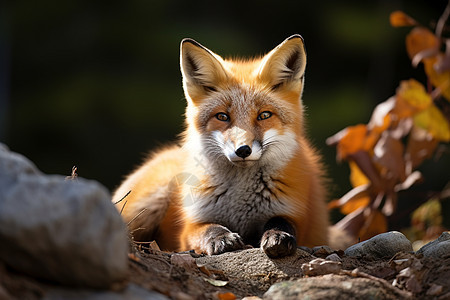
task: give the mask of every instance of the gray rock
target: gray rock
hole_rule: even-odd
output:
[[[81,299],[86,300],[169,300],[166,296],[156,292],[147,290],[134,284],[130,284],[122,291],[105,291],[81,289],[52,289],[46,292],[42,300],[77,300]]]
[[[263,299],[289,300],[300,299],[320,300],[324,299],[385,299],[383,300],[411,299],[412,295],[410,293],[404,292],[392,286],[386,282],[385,284],[381,281],[376,281],[365,278],[354,278],[340,275],[330,274],[325,276],[304,278],[293,281],[285,281],[277,283],[271,286],[268,291],[264,294]]]
[[[443,232],[439,238],[426,244],[417,251],[417,254],[422,254],[427,257],[439,258],[443,258],[445,256],[449,256],[450,254],[450,233],[448,232]]]
[[[4,194],[7,189],[18,181],[21,177],[31,175],[41,175],[41,173],[36,167],[33,163],[23,156],[19,154],[9,151],[5,145],[0,143],[0,199]]]
[[[68,285],[101,288],[108,287],[113,283],[124,280],[127,276],[128,268],[127,250],[128,240],[126,227],[117,211],[112,204],[110,196],[106,189],[96,182],[80,178],[73,181],[66,181],[64,176],[42,174],[23,156],[8,152],[3,148],[0,153],[0,259],[13,269],[35,277]]]
[[[411,242],[401,233],[396,231],[390,231],[392,232],[383,233],[375,236],[368,240],[361,242],[350,247],[345,250],[345,255],[354,257],[363,256],[370,259],[376,259],[386,257],[392,257],[397,253],[402,251],[407,252],[412,252],[413,250]]]

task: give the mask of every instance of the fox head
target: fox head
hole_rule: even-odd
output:
[[[258,163],[263,164],[287,161],[298,147],[298,139],[303,133],[303,112],[301,100],[306,62],[306,55],[301,35],[292,35],[267,54],[260,58],[248,60],[225,60],[192,39],[184,39],[181,43],[181,67],[185,96],[187,100],[186,119],[187,123],[186,142],[207,157],[215,161],[245,167]]]

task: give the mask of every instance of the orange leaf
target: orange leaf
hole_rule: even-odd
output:
[[[430,58],[424,59],[424,64],[425,72],[433,85],[434,86],[440,89],[442,95],[450,102],[450,71],[438,72],[437,69],[439,69],[439,64],[445,59],[441,53],[440,55]]]
[[[341,213],[347,215],[357,210],[357,209],[365,207],[369,205],[370,201],[370,197],[366,196],[360,196],[362,197],[352,199],[352,200],[344,204],[340,209]]]
[[[391,26],[395,27],[412,26],[419,24],[412,18],[401,11],[395,11],[390,14],[390,22]]]
[[[439,41],[437,37],[428,29],[424,27],[414,27],[411,31],[406,38],[406,49],[410,59],[414,60],[415,56],[424,51],[431,53],[437,50],[439,46]]]
[[[364,224],[359,231],[359,236],[362,241],[369,239],[374,236],[378,234],[383,233],[387,231],[387,219],[379,210],[365,210],[364,214],[365,218]]]
[[[217,295],[218,299],[223,300],[235,300],[236,298],[236,297],[233,293],[229,292],[225,293],[218,293]]]
[[[350,155],[362,149],[366,138],[367,132],[367,127],[363,124],[359,124],[359,125],[347,127],[345,135],[341,139],[338,144],[337,147],[338,156],[342,159],[346,158]]]

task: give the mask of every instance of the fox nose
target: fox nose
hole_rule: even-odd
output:
[[[248,157],[252,153],[252,149],[247,145],[242,145],[244,146],[240,146],[235,152],[236,155],[244,159],[244,158]]]

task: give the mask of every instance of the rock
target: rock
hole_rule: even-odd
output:
[[[282,300],[299,299],[308,299],[312,300],[331,299],[384,299],[390,300],[403,299],[411,299],[412,295],[410,293],[404,292],[392,286],[386,282],[385,284],[381,281],[375,281],[365,278],[354,278],[340,275],[331,274],[323,276],[302,278],[292,281],[285,281],[277,283],[271,286],[269,290],[264,294],[263,299],[278,299]]]
[[[333,253],[329,255],[324,259],[327,260],[338,262],[342,262],[342,259],[335,253]]]
[[[56,288],[48,290],[42,300],[77,300],[81,299],[86,300],[168,300],[169,298],[161,294],[154,291],[150,291],[138,286],[134,284],[129,284],[124,290],[119,292],[109,291],[105,291],[81,289],[62,289]]]
[[[23,156],[19,154],[9,151],[5,145],[0,143],[0,191],[2,191],[0,194],[0,199],[6,190],[20,179],[21,177],[29,175],[41,175],[41,172],[36,168],[34,164]]]
[[[253,248],[235,252],[229,252],[219,255],[207,256],[196,259],[197,265],[204,265],[209,269],[222,270],[226,276],[233,277],[246,277],[257,276],[261,274],[286,275],[298,275],[301,265],[305,262],[310,261],[313,257],[308,253],[300,249],[293,255],[275,259],[270,258],[259,248]]]
[[[364,256],[369,259],[377,259],[385,257],[392,257],[397,253],[402,251],[407,252],[412,252],[413,250],[411,243],[402,233],[395,231],[390,231],[392,232],[383,233],[375,236],[368,240],[361,242],[350,247],[345,250],[345,255],[355,257]]]
[[[329,247],[329,246],[324,245],[326,246],[317,246],[312,248],[313,255],[317,257],[325,257],[333,253],[335,251]]]
[[[110,196],[106,189],[98,183],[80,178],[72,181],[65,181],[65,176],[53,175],[44,175],[30,162],[23,156],[9,152],[3,147],[0,151],[0,260],[13,269],[35,277],[67,285],[105,288],[116,282],[124,280],[127,276],[128,268],[128,260],[127,256],[128,240],[126,227],[117,211],[112,204]]]
[[[433,241],[428,243],[419,249],[416,253],[418,254],[422,254],[426,257],[440,258],[444,258],[444,256],[449,256],[450,254],[450,233],[448,232],[443,232],[439,238]]]

